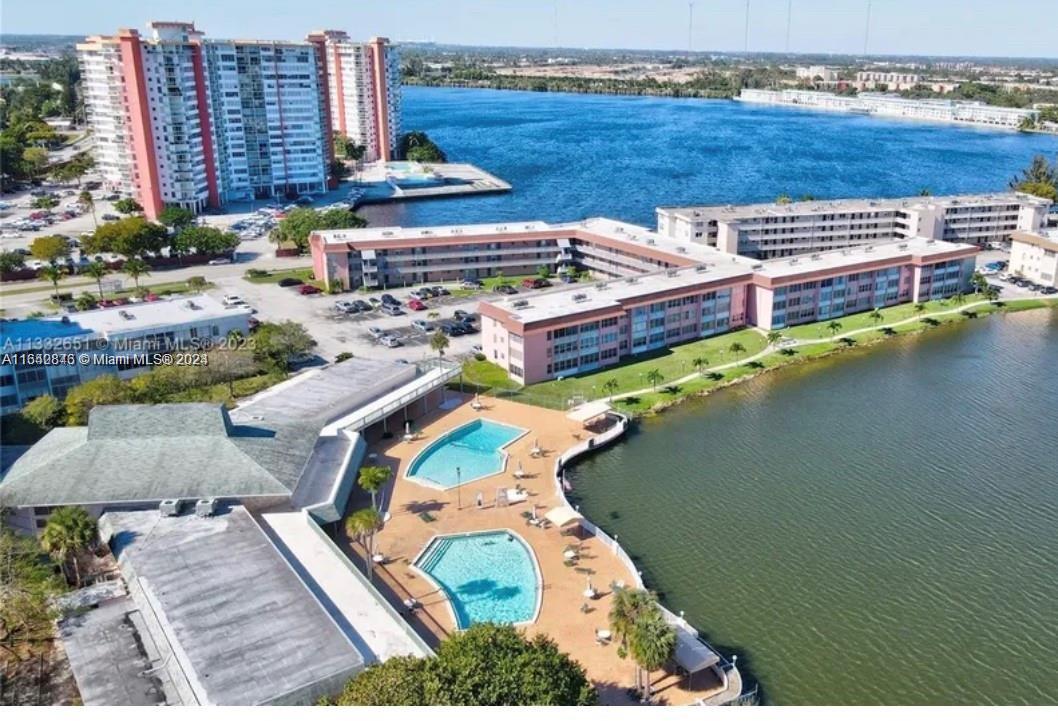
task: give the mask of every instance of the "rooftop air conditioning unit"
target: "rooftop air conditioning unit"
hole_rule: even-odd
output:
[[[215,514],[217,505],[216,498],[204,498],[197,501],[195,505],[195,515],[199,517],[209,517]]]
[[[874,248],[874,246],[869,245],[864,247],[864,252],[873,252]]]
[[[685,246],[676,246],[676,251],[681,254],[686,254],[687,251]]]
[[[133,315],[129,312],[125,310],[119,311],[119,315],[122,319],[129,320],[133,320]]]
[[[595,284],[595,287],[600,290],[604,290],[608,287],[606,283],[604,282],[600,282]]]
[[[170,517],[179,515],[182,504],[181,500],[177,499],[165,499],[160,502],[159,507],[160,515],[164,517]]]
[[[652,238],[647,238],[646,240],[646,244],[651,246],[655,245],[655,240]]]
[[[796,258],[791,258],[789,262],[790,265],[795,265],[798,263],[798,259]]]
[[[818,260],[821,258],[820,254],[816,253],[817,254],[813,254],[810,256],[812,260]]]
[[[572,296],[572,300],[575,302],[582,302],[587,300],[588,298],[587,294],[581,293],[577,293]]]
[[[707,271],[708,267],[707,264],[700,264],[695,266],[695,270],[698,272],[703,272]]]
[[[529,306],[529,301],[524,299],[519,299],[512,302],[512,307],[517,308],[525,308]]]
[[[907,243],[903,243],[898,245],[898,249],[902,250],[906,250],[909,247]]]
[[[393,235],[392,231],[385,230],[387,231],[382,231],[382,235],[385,237],[389,237]]]
[[[629,277],[624,281],[628,284],[636,284],[639,280],[635,277]]]
[[[761,263],[756,263],[751,266],[752,271],[753,270],[760,270],[764,268],[764,265]]]
[[[669,277],[674,277],[678,274],[677,273],[676,269],[668,269],[665,274]]]

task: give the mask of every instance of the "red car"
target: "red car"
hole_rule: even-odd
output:
[[[548,280],[541,278],[528,278],[523,280],[521,284],[523,288],[532,289],[537,289],[547,287],[551,285]]]
[[[408,307],[413,310],[418,311],[426,310],[427,306],[421,301],[416,299],[412,299],[408,301]]]
[[[298,289],[299,294],[304,295],[311,295],[318,294],[322,291],[318,287],[308,284],[302,284]]]

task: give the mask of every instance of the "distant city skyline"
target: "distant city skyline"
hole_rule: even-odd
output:
[[[193,20],[213,38],[301,39],[311,29],[340,28],[361,39],[382,34],[396,41],[526,47],[609,48],[685,51],[689,46],[696,51],[826,53],[863,54],[893,55],[1057,57],[1053,33],[1043,32],[1044,18],[1053,18],[1053,0],[1011,0],[1001,4],[983,0],[694,0],[692,25],[689,29],[690,1],[681,0],[449,0],[443,3],[420,0],[350,3],[330,0],[299,4],[269,0],[186,1],[177,6],[156,0],[112,0],[104,5],[70,0],[54,0],[45,6],[25,0],[9,0],[3,4],[1,28],[5,34],[55,34],[84,35],[111,32],[118,26],[142,29],[148,19]]]

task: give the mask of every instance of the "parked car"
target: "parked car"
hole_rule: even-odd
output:
[[[400,305],[400,302],[392,295],[384,292],[381,296],[381,301],[384,305],[388,304],[393,305]]]
[[[222,257],[220,258],[215,258],[210,260],[207,264],[211,266],[217,266],[231,264],[233,260],[229,257]]]
[[[425,333],[433,332],[434,328],[433,324],[427,321],[419,319],[412,322],[412,326],[417,329]]]
[[[370,327],[367,329],[369,334],[375,339],[379,339],[388,334],[380,328],[376,327]]]
[[[344,300],[339,300],[335,302],[334,306],[337,311],[344,313],[355,313],[359,311],[352,301]]]
[[[371,304],[363,300],[353,300],[352,302],[356,309],[361,312],[369,312],[373,310],[373,308]]]
[[[377,308],[382,305],[382,301],[376,297],[369,297],[368,302],[373,306],[371,307]]]
[[[237,294],[226,294],[223,298],[223,302],[226,306],[230,306],[239,305],[245,304],[245,301]]]
[[[278,287],[300,287],[304,282],[297,278],[282,278],[278,283]]]
[[[434,297],[436,295],[433,290],[429,287],[424,287],[418,288],[418,293],[421,295],[422,299],[426,299]]]
[[[300,295],[313,295],[321,293],[321,291],[318,287],[308,284],[303,284],[298,287],[298,291]]]
[[[513,295],[518,293],[518,290],[512,286],[508,284],[502,284],[495,287],[496,292],[505,295]]]
[[[101,215],[101,219],[108,222],[120,220],[120,216],[110,213],[105,213]]]
[[[527,278],[522,281],[521,285],[525,288],[530,289],[538,289],[552,286],[551,283],[547,279],[541,278]]]
[[[421,311],[426,310],[427,306],[422,302],[417,299],[413,298],[408,301],[408,307],[413,310],[417,311]]]
[[[468,280],[464,280],[460,283],[460,287],[465,290],[476,290],[480,289],[484,286],[480,281],[467,279]]]
[[[378,340],[383,346],[391,348],[398,347],[402,345],[400,340],[392,336],[388,335],[384,335]]]
[[[430,289],[434,296],[438,297],[450,295],[450,291],[442,286],[432,286]]]
[[[404,314],[404,312],[399,306],[389,305],[383,305],[381,308],[382,312],[388,315],[393,316],[399,316]]]
[[[409,298],[413,300],[419,301],[424,300],[429,297],[427,293],[426,295],[421,289],[419,290],[414,290],[409,293]]]
[[[453,312],[453,318],[461,321],[470,314],[466,310],[458,309]]]
[[[472,351],[476,353],[483,353],[483,348],[481,344],[476,344],[472,346]]]
[[[1053,295],[1058,293],[1058,288],[1051,286],[1045,286],[1040,292],[1045,295]]]

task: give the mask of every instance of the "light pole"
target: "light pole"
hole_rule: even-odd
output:
[[[462,507],[461,502],[461,468],[457,466],[456,468],[457,480],[457,510],[461,510]]]

